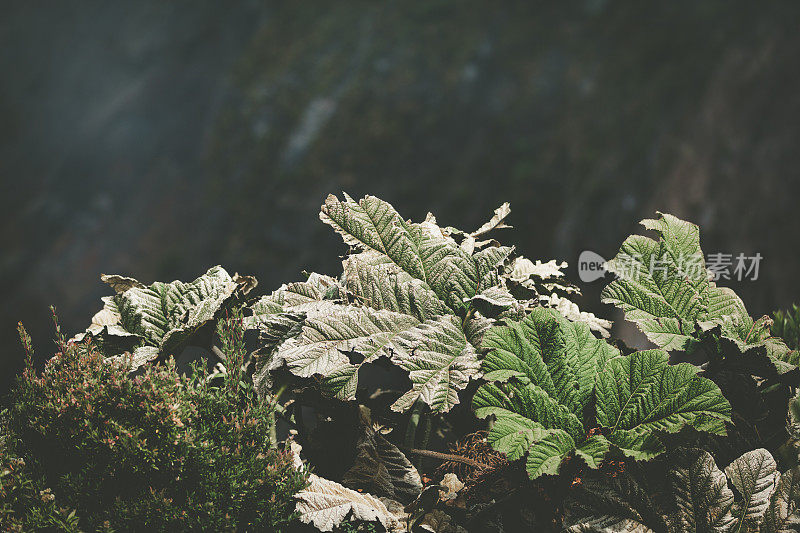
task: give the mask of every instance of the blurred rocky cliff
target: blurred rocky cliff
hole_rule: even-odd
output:
[[[299,277],[302,269],[338,273],[342,242],[317,220],[318,208],[328,192],[372,193],[392,202],[404,215],[419,219],[432,210],[445,225],[477,228],[502,201],[512,201],[512,229],[505,237],[529,257],[575,261],[585,248],[609,257],[641,218],[661,209],[700,223],[705,251],[763,255],[759,280],[732,284],[756,315],[800,299],[797,207],[800,175],[800,6],[797,2],[687,1],[644,3],[633,0],[593,0],[569,3],[521,2],[324,2],[36,2],[5,1],[0,22],[0,337],[4,377],[21,361],[14,328],[23,319],[42,351],[50,350],[47,305],[57,305],[66,331],[84,328],[108,290],[98,279],[100,272],[129,274],[143,280],[192,279],[214,264],[259,277],[262,292]],[[609,315],[596,301],[601,281],[587,286],[585,308]]]

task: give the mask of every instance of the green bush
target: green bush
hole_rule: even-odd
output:
[[[149,365],[135,376],[129,374],[125,359],[109,362],[89,343],[76,344],[58,340],[59,352],[38,375],[29,360],[13,391],[7,416],[8,452],[17,454],[40,475],[19,482],[15,469],[3,478],[4,510],[27,529],[39,527],[43,511],[60,516],[57,508],[26,512],[19,499],[31,499],[47,486],[65,508],[76,509],[81,529],[130,531],[249,530],[279,531],[294,518],[293,494],[305,486],[306,473],[294,469],[289,455],[270,446],[271,405],[257,401],[254,391],[233,371],[218,384],[211,385],[208,374],[196,367],[191,377],[179,375],[173,363]],[[232,365],[243,355],[240,315],[219,322],[225,348],[230,349]],[[27,336],[21,328],[23,343],[30,346]]]
[[[0,523],[3,527],[3,531],[17,532],[35,530],[79,531],[78,520],[74,509],[64,508],[49,488],[38,489],[44,483],[36,479],[23,459],[10,454],[4,441],[0,447]]]

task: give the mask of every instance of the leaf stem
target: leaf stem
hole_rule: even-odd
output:
[[[294,407],[293,411],[295,422],[300,438],[304,438],[305,434],[305,429],[303,417],[302,412],[302,406],[300,403],[296,403]]]
[[[474,317],[476,310],[475,308],[470,305],[470,307],[462,320],[462,328],[466,326],[467,322]]]
[[[274,449],[277,448],[276,416],[276,412],[280,406],[279,401],[281,395],[285,392],[287,385],[285,384],[278,389],[278,390],[275,394],[271,395],[269,402],[270,406],[268,418],[268,425],[269,431],[270,447]]]
[[[420,449],[427,449],[430,438],[432,427],[432,420],[433,416],[432,413],[427,413],[424,417],[424,422],[422,439],[420,443]],[[421,461],[421,466],[424,466],[424,461]]]
[[[412,410],[406,430],[404,443],[407,448],[414,448],[416,441],[416,433],[419,423],[423,405],[421,401],[417,400],[412,408]]]
[[[489,465],[473,459],[457,455],[422,449],[406,448],[404,446],[403,451],[416,455],[444,461],[463,463],[481,469],[487,469],[491,468]]]
[[[423,405],[421,400],[417,400],[411,410],[411,415],[408,419],[408,424],[406,427],[405,447],[412,450],[417,441],[417,427],[419,427],[419,419],[422,414],[422,409]],[[419,470],[421,466],[418,461],[414,465]]]

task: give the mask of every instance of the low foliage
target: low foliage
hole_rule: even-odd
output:
[[[750,532],[775,533],[792,530],[800,524],[800,468],[796,467],[780,474],[774,457],[765,449],[752,450],[737,458],[723,471],[719,469],[710,453],[696,449],[681,449],[670,458],[669,486],[666,492],[647,491],[635,476],[626,474],[614,480],[588,482],[575,491],[568,505],[567,524],[570,532],[602,531],[705,532]]]
[[[754,319],[734,291],[715,285],[704,263],[698,226],[666,214],[641,222],[656,238],[638,235],[627,238],[607,269],[616,276],[603,290],[602,301],[618,306],[655,346],[638,352],[610,339],[611,322],[578,308],[579,289],[564,279],[565,262],[528,260],[494,238],[506,225],[511,207],[502,205],[485,225],[471,232],[439,224],[432,214],[419,223],[406,220],[387,202],[371,196],[358,200],[330,195],[319,215],[349,246],[339,277],[316,273],[247,301],[256,280],[215,267],[193,282],[143,284],[129,277],[103,276],[118,294],[107,299],[89,329],[65,344],[39,377],[29,366],[21,378],[9,416],[10,452],[23,455],[35,475],[7,468],[3,489],[35,504],[35,510],[20,519],[17,505],[2,510],[27,524],[74,523],[82,527],[134,529],[144,523],[164,529],[279,530],[290,521],[297,530],[460,533],[468,531],[784,532],[800,524],[800,400],[798,394],[797,311]],[[197,365],[189,377],[177,372],[171,359],[189,345],[205,347],[211,376]],[[283,439],[286,453],[268,447]]]
[[[187,531],[206,529],[221,531],[256,528],[278,531],[293,515],[292,494],[305,485],[304,473],[294,469],[289,456],[270,447],[268,427],[272,407],[256,400],[252,387],[238,385],[216,387],[208,384],[207,375],[198,368],[192,377],[180,376],[172,363],[149,366],[135,376],[121,359],[105,360],[93,345],[59,342],[60,350],[40,375],[29,365],[17,382],[8,416],[9,440],[13,442],[13,450],[42,474],[40,480],[63,506],[77,510],[77,519],[83,530],[112,529],[126,531]],[[231,335],[235,335],[235,325],[229,321]]]
[[[0,448],[0,524],[3,524],[3,531],[19,532],[44,530],[79,531],[79,520],[74,509],[62,507],[62,502],[56,498],[51,489],[45,487],[42,477],[33,472],[25,460],[10,453],[6,436]]]

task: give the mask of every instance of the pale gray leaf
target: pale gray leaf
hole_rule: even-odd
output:
[[[742,496],[742,500],[739,505],[739,514],[734,530],[741,531],[757,528],[770,502],[770,498],[778,478],[777,466],[775,460],[767,450],[762,448],[748,452],[733,461],[725,470],[732,483]]]
[[[434,320],[429,320],[412,329],[407,330],[398,335],[397,343],[404,348],[393,353],[391,359],[393,363],[409,372],[412,384],[412,389],[399,398],[391,407],[396,411],[405,411],[419,399],[430,406],[433,411],[446,412],[459,402],[458,391],[465,388],[471,378],[478,376],[480,365],[474,347],[468,343],[457,317],[447,315]]]
[[[677,468],[671,472],[671,484],[677,509],[674,522],[678,531],[689,533],[726,533],[732,531],[736,521],[731,512],[734,500],[733,492],[729,489],[726,476],[716,465],[713,458],[708,452],[700,450],[683,450],[673,458]]]
[[[475,231],[469,235],[473,238],[481,237],[492,230],[506,228],[512,228],[504,223],[504,219],[509,215],[511,211],[509,202],[505,202],[495,210],[492,218]]]
[[[356,447],[356,458],[354,463],[345,473],[342,478],[342,483],[348,487],[365,491],[378,496],[384,496],[407,504],[419,496],[422,489],[422,483],[419,473],[413,465],[398,448],[368,425],[362,425]]]

